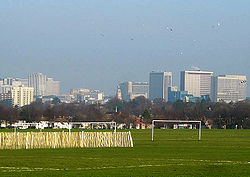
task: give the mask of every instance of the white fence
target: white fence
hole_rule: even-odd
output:
[[[71,133],[67,132],[28,132],[6,133],[4,132],[0,133],[0,149],[23,149],[46,148],[73,148],[96,147],[133,147],[133,142],[132,137],[130,132],[85,132],[72,132]]]

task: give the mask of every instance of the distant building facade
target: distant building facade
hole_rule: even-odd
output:
[[[45,96],[46,94],[46,86],[47,76],[41,73],[34,73],[30,75],[29,75],[28,79],[28,83],[29,87],[33,87],[34,89],[34,96]]]
[[[238,75],[224,75],[220,76],[214,77],[213,82],[213,88],[212,101],[216,102],[223,101],[228,102],[226,103],[233,102],[234,102],[246,100],[247,80],[246,76]]]
[[[11,107],[13,105],[13,101],[11,91],[7,92],[9,93],[0,93],[0,104],[7,107]]]
[[[122,96],[120,86],[118,85],[117,87],[116,98],[120,100],[122,100]]]
[[[155,98],[160,98],[165,100],[168,101],[168,87],[172,87],[172,72],[152,72],[150,73],[149,82],[149,99],[152,100],[157,99]]]
[[[0,93],[6,93],[10,92],[13,86],[11,85],[0,85]]]
[[[73,103],[74,101],[81,102],[89,104],[93,104],[100,103],[100,104],[104,103],[104,93],[102,91],[98,90],[93,90],[81,88],[82,89],[71,89],[70,93]]]
[[[10,90],[8,93],[1,93],[0,96],[0,101],[2,101],[8,99],[12,99],[11,92]]]
[[[135,82],[127,81],[129,82],[124,82],[119,84],[118,89],[120,89],[121,93],[121,97],[123,101],[124,100],[128,101],[140,96],[142,96],[146,98],[148,98],[149,92],[149,84],[146,82]]]
[[[196,99],[198,98],[192,97],[194,96],[190,94],[189,95],[187,91],[178,91],[177,87],[169,87],[168,90],[168,101],[171,102],[181,101],[186,102],[196,102]]]
[[[27,87],[27,79],[15,78],[5,78],[1,80],[0,81],[0,101],[5,105],[12,106],[16,106],[21,107],[25,105],[29,104],[34,101],[33,96],[34,89],[30,87]]]
[[[104,100],[104,93],[98,90],[93,90],[89,92],[84,94],[78,94],[77,97],[77,101],[89,104],[94,104],[98,103],[102,104]]]
[[[47,96],[53,95],[58,96],[60,95],[60,82],[58,81],[54,81],[53,78],[49,78],[45,75],[41,73],[36,73],[29,75],[28,80],[28,86],[34,88],[34,96],[38,97]]]
[[[70,94],[72,98],[73,101],[79,101],[78,98],[81,94],[82,95],[89,94],[90,93],[90,89],[87,89],[82,88],[78,89],[72,89],[70,90]]]
[[[45,95],[48,96],[52,95],[57,96],[61,95],[60,94],[60,81],[54,81],[53,78],[47,78],[46,84]]]
[[[23,86],[27,87],[28,85],[28,79],[14,78],[2,78],[4,79],[0,79],[0,93],[5,93],[9,91],[8,88],[14,87]],[[2,90],[1,88],[2,86]]]
[[[34,100],[34,88],[30,87],[25,87],[21,86],[19,87],[12,87],[11,94],[11,95],[13,102],[13,106],[17,106],[20,107],[31,104]]]
[[[212,91],[211,90],[211,86],[213,74],[213,72],[204,71],[200,71],[181,71],[180,88],[181,91],[187,91],[187,92],[195,97],[200,97],[206,95],[212,96],[211,95]]]

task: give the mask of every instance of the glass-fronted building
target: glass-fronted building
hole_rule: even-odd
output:
[[[172,85],[172,72],[152,72],[150,73],[149,84],[149,99],[152,100],[157,99],[155,98],[160,98],[165,100],[168,101],[168,87],[171,87]]]

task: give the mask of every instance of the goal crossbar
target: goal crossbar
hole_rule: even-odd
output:
[[[174,123],[194,123],[199,124],[199,140],[201,140],[201,121],[193,121],[179,120],[153,120],[152,123],[152,141],[154,141],[154,130],[155,122],[159,122]]]

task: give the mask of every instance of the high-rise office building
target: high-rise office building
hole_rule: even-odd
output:
[[[227,102],[228,103],[232,101],[234,102],[241,101],[246,99],[247,81],[247,80],[246,76],[238,75],[222,75],[224,76],[220,76],[214,77],[213,84],[212,83],[213,87],[212,101],[216,102],[223,101]]]
[[[172,72],[152,72],[150,73],[149,84],[149,99],[152,100],[157,99],[155,98],[160,98],[166,100],[164,101],[168,101],[168,87],[171,87],[172,85]]]
[[[121,94],[122,100],[127,100],[125,101],[131,100],[135,98],[141,96],[145,96],[143,97],[148,98],[149,90],[149,84],[146,82],[133,82],[130,81],[126,82],[120,83],[118,88],[121,90]]]
[[[33,87],[34,89],[34,96],[45,96],[46,92],[45,93],[46,89],[46,86],[47,76],[41,73],[35,73],[30,75],[29,75],[28,79],[28,83],[29,87]]]
[[[187,91],[187,92],[195,97],[200,97],[206,95],[212,96],[211,95],[211,85],[213,74],[213,72],[202,71],[198,70],[199,71],[181,71],[180,87],[181,91]]]
[[[28,79],[28,83],[29,87],[33,87],[34,89],[34,96],[49,96],[53,95],[58,96],[60,93],[60,82],[58,81],[54,81],[53,78],[49,78],[45,75],[41,73],[35,73],[30,75],[29,75]]]

